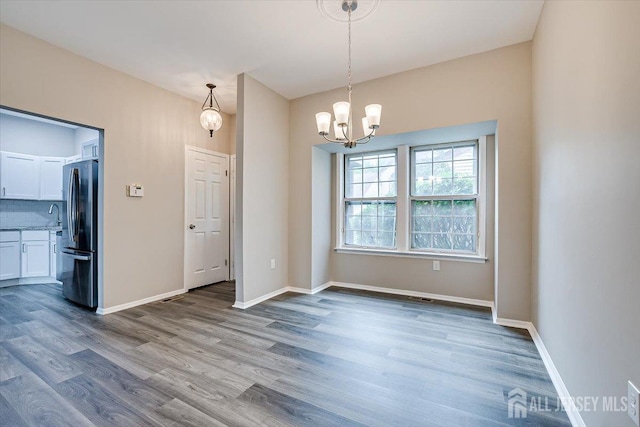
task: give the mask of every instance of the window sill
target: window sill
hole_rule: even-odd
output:
[[[451,254],[449,253],[427,253],[411,251],[406,252],[391,250],[386,250],[362,248],[351,248],[339,247],[334,249],[336,253],[347,254],[373,255],[380,256],[386,256],[404,258],[414,258],[440,260],[446,260],[466,262],[477,263],[486,263],[489,258],[477,255]]]

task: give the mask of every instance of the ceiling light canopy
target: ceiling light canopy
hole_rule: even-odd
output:
[[[206,85],[209,89],[209,93],[202,106],[202,111],[200,118],[201,125],[207,130],[209,130],[211,138],[213,136],[213,132],[219,130],[222,125],[222,117],[220,113],[220,108],[217,100],[212,90],[216,87],[214,84],[209,83]],[[215,100],[216,108],[213,107],[213,103]],[[207,101],[209,104],[207,107]]]
[[[380,0],[317,0],[318,9],[326,16],[335,20],[348,23],[348,68],[347,72],[348,84],[347,89],[348,101],[341,101],[333,104],[333,110],[335,118],[333,122],[334,139],[328,138],[332,117],[330,112],[321,112],[316,114],[316,120],[318,132],[324,139],[330,142],[343,144],[347,148],[353,148],[358,144],[368,143],[375,135],[375,131],[380,125],[382,105],[378,104],[370,104],[365,107],[365,117],[362,118],[363,136],[359,138],[353,138],[352,101],[351,68],[351,22],[366,17],[378,7]]]

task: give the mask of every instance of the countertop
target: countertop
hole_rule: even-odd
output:
[[[60,231],[62,228],[59,226],[16,226],[12,227],[0,227],[0,231],[15,231],[36,230]]]

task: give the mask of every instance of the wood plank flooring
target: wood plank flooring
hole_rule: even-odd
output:
[[[284,294],[246,310],[233,309],[234,284],[222,283],[197,289],[171,301],[153,303],[102,317],[64,300],[59,285],[32,285],[0,289],[0,425],[5,426],[360,426],[571,426],[564,411],[554,411],[558,397],[528,332],[493,325],[489,309],[335,288],[314,295]],[[551,412],[529,412],[524,420],[508,418],[508,393],[516,388],[547,400]]]

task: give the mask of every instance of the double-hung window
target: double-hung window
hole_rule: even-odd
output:
[[[338,220],[341,224],[338,239],[338,249],[371,250],[418,256],[440,255],[484,257],[484,215],[481,209],[484,203],[483,178],[484,137],[479,140],[433,145],[401,146],[392,150],[339,156],[340,209]]]
[[[476,253],[478,242],[477,226],[478,222],[478,145],[475,143],[451,144],[435,147],[415,147],[411,149],[411,190],[410,194],[411,236],[411,249],[447,252]]]
[[[396,248],[396,215],[397,193],[397,156],[395,151],[390,151],[351,155],[345,157],[344,219],[344,242],[345,246],[386,248]]]

